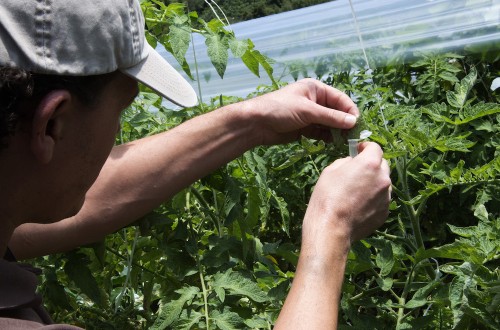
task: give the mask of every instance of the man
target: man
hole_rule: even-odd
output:
[[[0,255],[9,250],[17,260],[67,250],[80,245],[96,241],[141,217],[188,185],[255,146],[289,142],[303,135],[325,139],[331,127],[346,129],[352,128],[359,113],[354,103],[344,94],[315,80],[303,80],[273,93],[222,108],[191,120],[167,132],[113,148],[114,137],[119,127],[120,112],[130,104],[138,92],[137,81],[146,84],[171,101],[181,106],[193,106],[197,102],[194,90],[145,42],[142,15],[137,0],[93,1],[89,0],[39,1],[4,0],[0,4],[0,93],[1,97],[0,136],[3,147],[0,151]],[[389,167],[383,159],[380,147],[373,143],[362,143],[357,157],[338,160],[324,170],[314,190],[303,222],[302,247],[294,283],[275,328],[292,329],[324,329],[336,327],[339,300],[345,264],[351,242],[366,236],[383,223],[387,216],[390,193]],[[0,260],[0,327],[38,328],[51,321],[40,308],[34,291],[35,283],[32,274],[15,263]]]

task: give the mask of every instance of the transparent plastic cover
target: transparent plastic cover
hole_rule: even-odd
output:
[[[500,0],[352,0],[360,31],[371,67],[384,65],[391,61],[411,61],[417,52],[424,51],[444,52],[458,50],[472,52],[481,52],[487,49],[500,49]],[[336,67],[365,67],[365,62],[348,0],[339,0],[230,25],[238,39],[250,39],[255,43],[255,48],[275,61],[274,68],[275,76],[285,81],[289,81],[306,76],[314,77],[326,75]],[[224,79],[220,79],[207,55],[203,37],[196,35],[194,40],[203,99],[206,103],[212,97],[217,97],[221,94],[245,97],[256,89],[257,85],[270,83],[265,72],[261,69],[261,78],[256,77],[245,66],[240,59],[230,57]],[[186,57],[190,66],[194,68],[193,46],[190,48]],[[162,53],[173,65],[177,62],[164,49]],[[197,89],[197,82],[192,82],[193,86]]]

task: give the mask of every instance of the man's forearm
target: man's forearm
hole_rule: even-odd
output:
[[[332,237],[332,242],[329,247],[322,247],[320,251],[306,249],[301,251],[299,262],[291,290],[286,300],[275,326],[275,329],[285,329],[289,330],[300,329],[337,329],[338,313],[344,273],[349,247],[349,243],[342,239],[337,240]],[[322,256],[325,251],[332,251],[331,256]]]
[[[252,124],[253,118],[247,115],[244,104],[239,103],[238,107],[231,105],[191,120],[167,132],[115,147],[94,184],[87,194],[85,202],[80,212],[75,216],[53,224],[24,224],[16,230],[9,245],[19,259],[23,259],[71,249],[78,246],[96,241],[143,216],[193,182],[235,158],[258,143],[258,137]]]

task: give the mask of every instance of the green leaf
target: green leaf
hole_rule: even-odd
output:
[[[367,124],[366,126],[365,119],[361,116],[360,115],[357,119],[356,124],[353,128],[348,131],[348,135],[347,138],[350,139],[360,139],[360,135],[361,131],[368,129]]]
[[[273,167],[273,170],[280,171],[290,167],[298,162],[308,155],[306,151],[304,150],[300,150],[293,152],[286,160],[286,161],[276,167]]]
[[[225,292],[224,288],[220,287],[215,287],[214,290],[215,291],[217,296],[220,300],[223,304],[225,300]]]
[[[234,57],[240,58],[244,56],[248,49],[248,41],[244,41],[238,40],[234,38],[230,38],[232,39],[229,39],[229,47]]]
[[[282,222],[282,228],[287,235],[289,235],[290,219],[290,215],[288,209],[288,205],[284,199],[284,198],[277,196],[275,192],[273,191],[272,195],[273,199],[273,205],[278,208],[279,211],[281,216]]]
[[[207,37],[205,42],[207,46],[207,53],[210,59],[216,70],[221,78],[223,78],[226,68],[228,60],[228,48],[229,48],[227,39],[219,34],[214,34]]]
[[[389,275],[395,263],[395,261],[393,255],[392,247],[389,243],[377,254],[376,259],[376,264],[380,269],[380,275],[383,277]]]
[[[264,319],[254,316],[254,318],[245,320],[245,325],[250,329],[268,329],[270,326],[270,322]]]
[[[176,321],[181,314],[184,304],[189,301],[193,299],[199,292],[199,288],[191,286],[189,287],[184,287],[180,289],[175,291],[181,295],[177,300],[172,300],[159,308],[158,316],[150,329],[155,330],[160,330],[164,329]]]
[[[411,309],[420,307],[425,305],[428,303],[432,303],[432,301],[428,300],[428,297],[432,290],[437,287],[443,284],[439,281],[434,280],[423,287],[417,290],[410,301],[409,301],[405,304],[405,308],[407,308]]]
[[[273,76],[273,69],[271,65],[270,61],[266,56],[262,55],[259,51],[255,50],[251,50],[252,54],[258,62],[264,69],[268,75],[272,83],[274,88],[278,88],[278,85]]]
[[[247,223],[248,228],[252,229],[256,227],[258,223],[260,216],[260,206],[262,203],[261,197],[259,193],[259,189],[254,186],[248,187],[247,202],[247,214],[245,219],[246,225]]]
[[[64,267],[64,271],[68,276],[82,292],[98,305],[102,305],[102,298],[98,283],[88,267],[88,262],[85,255],[78,253],[72,253],[69,258]]]
[[[457,227],[453,225],[449,224],[447,224],[450,229],[453,233],[466,238],[477,236],[479,234],[477,226],[463,227]]]
[[[470,150],[476,143],[468,140],[464,138],[470,134],[465,134],[467,135],[452,137],[446,137],[440,140],[434,145],[435,149],[436,149],[442,152],[450,151],[469,152]]]
[[[464,294],[465,279],[462,277],[455,277],[452,282],[450,286],[449,297],[450,302],[450,306],[452,310],[453,316],[453,321],[454,327],[461,322],[464,315],[464,312],[462,308]]]
[[[495,103],[487,103],[482,102],[472,105],[465,106],[460,113],[459,116],[460,119],[455,121],[455,125],[462,125],[470,122],[482,117],[492,115],[500,112],[500,105]]]
[[[356,256],[357,263],[364,264],[371,266],[372,266],[371,253],[370,249],[366,247],[366,245],[361,241],[357,241],[352,244],[351,249],[354,253]]]
[[[480,204],[482,205],[477,206],[475,210],[474,211],[474,216],[483,221],[487,222],[489,217],[488,212],[484,204]]]
[[[225,272],[216,274],[213,279],[212,286],[214,289],[217,287],[227,290],[229,295],[236,295],[250,298],[252,300],[258,302],[264,302],[268,300],[267,295],[260,289],[256,283],[238,273],[233,271],[230,269]]]
[[[253,55],[252,51],[248,50],[247,50],[241,58],[243,62],[246,66],[252,73],[258,77],[260,77],[259,68],[259,62],[257,58]]]
[[[417,259],[421,260],[425,258],[446,258],[466,261],[467,260],[471,261],[478,264],[482,264],[486,257],[477,247],[466,241],[456,241],[456,242],[433,248],[423,251],[417,252]]]
[[[197,325],[204,316],[204,315],[196,311],[192,310],[189,311],[183,310],[181,314],[177,320],[172,324],[172,329],[181,330],[188,330],[192,329],[195,325]]]
[[[443,79],[450,82],[454,83],[458,83],[459,81],[457,77],[453,73],[444,71],[446,72],[443,72],[438,75],[438,76]]]
[[[384,291],[388,291],[392,288],[394,281],[392,278],[377,278],[376,281],[380,288]]]
[[[185,60],[185,55],[189,47],[190,42],[191,38],[191,32],[187,26],[178,26],[174,25],[170,27],[169,36],[170,40],[170,44],[172,48],[172,54],[181,65]]]
[[[230,311],[229,307],[226,306],[221,314],[218,310],[213,310],[210,314],[210,318],[214,321],[218,328],[224,330],[241,330],[241,325],[244,321],[237,313]]]
[[[455,108],[459,109],[463,108],[466,102],[469,93],[475,83],[477,78],[477,74],[476,70],[472,70],[460,83],[455,85],[455,92],[450,91],[446,93],[447,100],[450,105]]]

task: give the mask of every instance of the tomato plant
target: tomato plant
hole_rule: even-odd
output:
[[[419,54],[416,62],[397,58],[389,65],[369,70],[343,63],[327,63],[332,71],[323,81],[350,94],[357,102],[373,140],[382,145],[392,168],[394,197],[388,222],[372,236],[355,244],[350,252],[345,278],[339,328],[372,329],[497,329],[500,322],[500,174],[500,93],[491,89],[493,80],[500,76],[500,59],[494,52],[477,55],[463,53]],[[56,321],[75,323],[90,329],[242,329],[271,329],[293,280],[300,244],[300,226],[311,191],[322,169],[335,159],[347,155],[347,148],[342,142],[333,144],[303,138],[288,145],[255,148],[184,190],[148,215],[99,243],[67,253],[40,258],[33,262],[44,269],[42,293]],[[179,4],[166,5],[155,0],[143,1],[150,42],[159,42],[172,52],[188,74],[192,72],[184,57],[191,33],[205,34],[213,62],[222,77],[229,49],[244,61],[252,72],[257,73],[259,65],[271,76],[270,63],[247,41],[240,42],[217,21],[205,22]],[[196,115],[237,99],[223,96],[199,107],[177,112],[165,108],[158,96],[145,89],[124,115],[118,144],[169,129]]]

